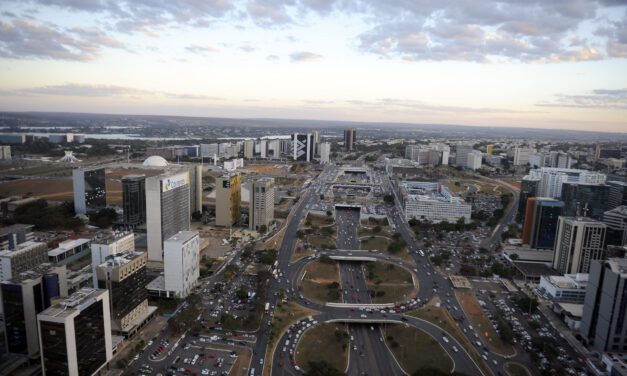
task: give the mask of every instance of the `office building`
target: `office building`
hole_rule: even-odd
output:
[[[533,178],[529,176],[525,176],[521,181],[521,186],[519,198],[519,202],[517,214],[516,219],[519,222],[524,222],[527,202],[529,198],[538,196],[538,188],[540,180],[539,178]]]
[[[559,217],[552,267],[562,274],[567,274],[588,273],[592,261],[602,259],[605,245],[606,227],[604,223],[589,218],[581,217]]]
[[[33,225],[21,224],[16,224],[0,228],[0,251],[7,250],[11,250],[15,249],[18,245],[25,242],[34,240]]]
[[[267,158],[268,146],[268,142],[265,140],[260,140],[259,143],[259,157],[263,159],[265,159]]]
[[[180,231],[188,230],[190,226],[190,181],[189,172],[172,171],[156,176],[146,178],[146,213],[148,261],[163,262],[163,241]]]
[[[200,147],[200,154],[202,158],[216,158],[219,153],[219,146],[216,142],[212,144],[201,144]]]
[[[258,231],[265,228],[267,230],[274,220],[275,181],[271,178],[260,178],[253,181],[251,186],[249,212],[249,228],[252,230]]]
[[[240,218],[241,198],[241,176],[235,172],[230,174],[226,174],[216,178],[216,225],[219,226],[229,227],[238,222]]]
[[[320,156],[320,141],[321,143],[320,131],[314,131],[312,132],[314,147],[314,156]]]
[[[522,179],[527,180],[538,180],[537,196],[544,197],[561,198],[562,184],[568,182],[586,184],[604,184],[607,176],[604,174],[585,170],[573,169],[564,169],[545,167],[530,170],[529,174]]]
[[[621,150],[619,149],[600,149],[599,151],[598,158],[601,159],[607,159],[611,158],[620,159],[621,157]]]
[[[48,260],[47,247],[46,243],[40,242],[27,241],[18,245],[15,249],[0,251],[0,281],[9,280],[20,273],[31,269],[42,263],[46,263]]]
[[[125,225],[134,227],[146,223],[146,191],[145,187],[146,179],[145,175],[134,174],[125,176],[122,179],[123,222]]]
[[[244,158],[248,159],[252,159],[254,156],[255,143],[253,139],[248,139],[244,141]]]
[[[330,152],[331,148],[330,143],[326,142],[323,142],[319,144],[319,149],[320,161],[322,164],[326,164],[330,163]]]
[[[277,159],[281,157],[281,140],[277,139],[272,139],[274,140],[268,140],[268,151],[269,157],[273,159]]]
[[[548,158],[546,154],[542,153],[534,153],[529,156],[528,164],[529,163],[530,168],[536,168],[545,167],[547,163],[546,162]]]
[[[105,168],[97,168],[91,169],[77,168],[72,170],[73,182],[74,205],[76,214],[87,214],[87,210],[97,210],[106,207],[106,179]]]
[[[126,233],[123,232],[119,233],[114,233],[110,235],[93,239],[90,246],[91,250],[92,279],[94,288],[97,288],[98,282],[96,268],[100,265],[105,262],[108,257],[123,254],[135,250],[135,242],[134,233],[130,232]]]
[[[549,167],[559,168],[564,169],[571,169],[572,159],[569,154],[562,152],[552,151],[549,156]]]
[[[225,160],[223,163],[223,169],[227,171],[231,172],[244,167],[244,159],[242,158],[234,158],[236,159]]]
[[[523,227],[523,243],[535,249],[554,249],[558,220],[562,213],[564,203],[555,199],[538,197],[528,198],[525,217],[525,221]]]
[[[314,154],[314,149],[313,136],[310,134],[302,134],[294,133],[292,137],[293,155],[292,156],[295,161],[312,162]]]
[[[482,153],[478,151],[474,150],[473,151],[467,154],[467,163],[466,167],[472,170],[476,170],[482,167]]]
[[[588,284],[588,274],[581,273],[579,274],[567,274],[563,276],[541,276],[539,286],[539,290],[549,296],[550,300],[555,303],[562,303],[583,304],[585,299],[586,291]]]
[[[471,220],[471,205],[466,203],[461,198],[453,196],[447,188],[437,183],[429,182],[402,181],[400,185],[401,196],[404,204],[405,216],[407,220],[414,218],[421,221],[430,221],[436,223],[446,221],[450,223],[454,223],[463,218],[466,223]]]
[[[627,245],[627,206],[622,205],[605,212],[602,220],[607,226],[606,244],[610,245],[615,245],[620,246]]]
[[[448,163],[450,149],[448,145],[440,144],[431,144],[429,145],[408,145],[405,149],[405,158],[417,163],[419,165],[432,166],[441,165],[447,165]]]
[[[78,239],[72,239],[61,242],[58,245],[55,249],[48,251],[48,262],[58,266],[65,265],[72,263],[90,255],[90,251],[91,239],[80,238]]]
[[[604,261],[600,260],[592,262],[585,299],[580,333],[590,347],[598,352],[627,352],[627,258],[611,258]]]
[[[489,145],[486,145],[486,154],[491,155],[493,155],[494,147],[495,146],[491,144],[487,144]]]
[[[109,306],[111,318],[111,328],[114,334],[123,336],[127,338],[133,335],[156,311],[156,307],[148,307],[148,292],[146,288],[149,282],[146,271],[147,253],[131,251],[118,255],[107,257],[106,261],[97,267],[96,271],[99,289],[106,289],[109,293]]]
[[[608,181],[607,184],[610,188],[609,198],[608,203],[608,209],[615,208],[622,205],[627,205],[627,182],[615,181]]]
[[[17,145],[24,144],[26,141],[26,135],[24,134],[0,134],[0,144],[6,144]]]
[[[9,145],[0,145],[0,160],[10,160],[12,159],[11,150],[11,146]]]
[[[471,144],[464,143],[462,144],[457,145],[456,150],[456,155],[455,162],[457,166],[466,167],[467,167],[468,154],[472,152],[473,150],[473,145]]]
[[[532,154],[536,152],[536,150],[534,149],[529,148],[515,147],[513,153],[513,165],[516,166],[526,165],[529,163],[529,159]]]
[[[601,220],[604,213],[607,209],[609,199],[610,187],[604,184],[584,184],[567,182],[562,185],[561,199],[564,203],[564,216],[572,216],[583,215],[597,220]]]
[[[352,128],[344,130],[344,145],[345,151],[353,151],[355,150],[356,138],[356,129]]]
[[[190,197],[190,213],[202,213],[202,208],[203,188],[202,184],[203,174],[202,166],[197,164],[191,164],[184,167],[188,169],[189,175]]]
[[[195,286],[199,277],[199,237],[198,232],[192,231],[183,231],[176,234],[167,240],[164,245],[165,249],[164,274],[164,286],[167,293],[178,298],[186,298]]]
[[[2,311],[4,316],[5,347],[9,353],[25,355],[29,358],[35,358],[39,352],[39,340],[36,317],[42,311],[53,304],[54,300],[60,297],[67,297],[68,291],[66,271],[65,267],[54,267],[49,264],[40,264],[30,270],[21,273],[13,278],[0,282]]]
[[[109,295],[106,290],[90,289],[84,288],[38,314],[37,319],[39,329],[42,375],[95,375],[112,359],[112,345],[109,303]]]

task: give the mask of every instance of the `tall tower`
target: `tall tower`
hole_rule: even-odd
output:
[[[128,175],[122,178],[123,202],[123,221],[125,225],[134,226],[132,227],[145,223],[146,219],[146,192],[145,185],[146,179],[145,175],[136,175]]]
[[[239,174],[236,173],[232,174],[226,174],[216,179],[216,225],[228,227],[239,221],[240,217],[241,195],[241,178]]]
[[[607,226],[603,223],[589,218],[581,217],[559,217],[552,267],[562,274],[567,274],[588,273],[592,261],[602,259],[605,244],[606,228]]]
[[[348,151],[352,151],[355,149],[356,137],[356,129],[352,128],[344,130],[344,142],[345,150]]]
[[[268,227],[274,219],[274,205],[275,191],[274,193],[275,183],[273,178],[260,178],[252,182],[250,196],[251,198],[249,208],[249,228],[252,230],[258,230],[263,226]]]

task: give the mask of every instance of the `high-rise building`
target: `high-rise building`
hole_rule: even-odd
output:
[[[346,151],[352,151],[355,149],[356,139],[356,129],[352,128],[344,130],[344,146]]]
[[[56,304],[46,309],[37,315],[40,343],[40,348],[42,371],[43,376],[50,375],[94,375],[102,369],[112,359],[112,343],[108,291],[103,290],[83,288]]]
[[[564,216],[572,216],[583,215],[597,220],[601,220],[604,212],[608,209],[609,194],[610,190],[609,186],[604,184],[584,184],[565,182],[562,186],[561,199],[564,203]]]
[[[330,163],[330,152],[331,148],[330,143],[326,142],[322,142],[324,143],[320,143],[319,147],[320,151],[319,150],[320,158],[320,162],[324,164],[326,164]]]
[[[23,272],[13,278],[0,282],[0,287],[2,302],[2,310],[4,317],[5,338],[6,340],[5,347],[9,353],[25,355],[31,358],[36,357],[40,350],[36,316],[42,311],[53,304],[54,299],[67,296],[68,290],[65,267],[55,267],[48,264],[41,264],[28,271]]]
[[[255,144],[254,140],[250,139],[248,139],[244,141],[244,158],[251,159],[254,157],[254,148]]]
[[[627,258],[611,258],[605,261],[599,260],[593,261],[591,265],[584,303],[580,331],[582,336],[590,347],[600,352],[618,352],[622,353],[627,352]]]
[[[538,197],[532,197],[527,200],[527,205],[525,217],[525,221],[523,227],[523,244],[528,244],[531,248],[540,249],[554,249],[558,220],[562,213],[564,203],[555,199]]]
[[[98,288],[109,290],[109,305],[111,317],[111,328],[114,334],[121,335],[128,337],[132,336],[143,323],[155,312],[156,308],[148,306],[148,292],[146,288],[149,281],[146,271],[147,253],[131,251],[122,254],[108,257],[105,262],[96,267],[96,272],[98,283]]]
[[[529,180],[539,180],[537,194],[538,196],[542,197],[561,198],[562,184],[568,182],[587,184],[601,184],[605,183],[606,178],[605,174],[585,170],[575,169],[564,169],[545,167],[530,170],[529,174],[522,179]]]
[[[559,217],[552,267],[562,274],[588,273],[591,261],[602,259],[605,245],[606,227],[604,223],[589,218],[581,217]]]
[[[607,226],[607,230],[606,243],[609,245],[616,245],[620,246],[627,245],[627,206],[622,205],[605,212],[602,220]]]
[[[514,147],[513,164],[513,165],[517,166],[529,164],[529,157],[537,150],[529,148],[516,147],[515,149]]]
[[[310,134],[300,134],[296,133],[292,135],[293,157],[294,161],[312,162],[314,154],[314,149],[313,136]]]
[[[190,198],[190,212],[193,213],[199,212],[202,213],[202,208],[203,188],[202,184],[203,174],[202,166],[197,164],[185,165],[189,172]]]
[[[123,221],[125,225],[132,226],[137,226],[146,223],[146,194],[145,183],[146,179],[145,175],[134,174],[125,176],[122,179],[123,212]]]
[[[267,158],[268,147],[268,143],[267,140],[260,140],[259,143],[259,148],[260,158],[264,158],[263,159]]]
[[[608,203],[608,210],[622,205],[627,205],[627,182],[617,181],[608,181],[607,184],[610,188],[609,198]]]
[[[455,164],[458,166],[465,167],[467,166],[468,154],[472,152],[473,150],[473,145],[471,144],[464,143],[457,145],[456,150]]]
[[[0,228],[0,251],[5,250],[13,250],[20,244],[34,239],[34,235],[32,230],[34,226],[25,224],[16,224],[8,226]]]
[[[600,149],[599,154],[599,158],[602,159],[607,159],[611,158],[620,159],[621,157],[621,153],[620,149]]]
[[[529,158],[528,162],[531,168],[536,168],[545,167],[547,158],[546,154],[542,153],[534,153],[529,156]]]
[[[163,262],[163,241],[180,231],[188,230],[190,226],[190,181],[189,172],[172,171],[164,174],[147,178],[146,183],[147,235],[148,261]]]
[[[280,158],[281,154],[281,140],[277,139],[273,139],[275,140],[269,140],[268,143],[268,152],[271,156],[271,158],[276,159]]]
[[[482,167],[482,153],[479,151],[473,150],[473,151],[467,154],[467,163],[466,167],[473,170],[476,170]]]
[[[48,249],[46,243],[40,242],[27,241],[18,245],[15,249],[0,251],[0,281],[8,280],[22,272],[24,272],[33,268],[40,264],[48,262]]]
[[[314,148],[314,156],[319,156],[320,154],[320,141],[321,143],[320,131],[316,131],[318,130],[312,132]]]
[[[135,250],[135,242],[134,233],[130,232],[122,233],[114,233],[110,235],[97,237],[91,241],[91,259],[93,283],[94,288],[98,288],[97,267],[105,262],[108,257],[120,255]]]
[[[106,180],[105,167],[91,169],[77,168],[72,171],[73,179],[74,209],[77,214],[86,214],[88,210],[95,210],[106,207]]]
[[[0,145],[0,160],[10,160],[12,159],[11,152],[11,146],[9,145]]]
[[[491,155],[493,155],[494,145],[490,144],[489,144],[487,145],[486,146],[486,154]]]
[[[267,230],[274,219],[274,209],[275,187],[274,179],[270,178],[260,178],[253,181],[251,186],[249,212],[249,228],[252,230],[260,230],[263,226]]]
[[[521,186],[519,198],[519,204],[516,218],[518,222],[524,222],[525,218],[526,209],[527,201],[530,197],[534,197],[538,196],[538,187],[540,180],[539,178],[533,178],[529,176],[525,176],[521,181]]]
[[[199,237],[198,232],[192,231],[181,231],[165,241],[164,245],[165,249],[164,272],[164,286],[166,291],[173,293],[176,298],[186,298],[195,286],[199,277]]]
[[[552,151],[549,156],[550,160],[550,167],[565,169],[571,169],[572,159],[569,154],[562,152],[558,152]]]
[[[240,218],[241,196],[241,176],[237,173],[236,173],[222,175],[216,179],[216,225],[228,227],[238,222]]]

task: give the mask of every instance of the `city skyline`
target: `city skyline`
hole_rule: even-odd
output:
[[[7,1],[0,11],[0,69],[7,73],[0,78],[1,111],[64,111],[102,113],[366,121],[542,128],[627,132],[627,79],[624,74],[627,54],[627,7],[618,1],[486,2],[480,5],[462,2],[425,1],[417,3],[360,1],[344,2],[329,0],[227,2],[220,0],[198,3],[186,0],[175,5],[156,5],[150,2],[25,1]]]

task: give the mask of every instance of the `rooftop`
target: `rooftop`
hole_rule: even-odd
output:
[[[8,250],[0,251],[0,256],[6,256],[11,257],[13,256],[29,250],[37,246],[42,246],[40,245],[46,246],[46,243],[40,242],[30,241],[28,241],[17,245],[17,248],[13,250]]]
[[[607,260],[607,262],[613,272],[616,273],[623,275],[627,278],[627,258],[611,258]]]
[[[33,226],[35,225],[25,224],[16,224],[8,226],[1,228],[0,229],[0,237],[3,236],[22,230],[28,231],[32,231]]]
[[[90,242],[92,240],[83,238],[68,240],[60,243],[58,247],[48,252],[48,256],[57,256],[66,252],[74,248]]]
[[[69,316],[77,311],[81,311],[92,303],[95,299],[97,297],[104,293],[107,293],[107,290],[88,288],[82,288],[66,298],[60,301],[56,304],[39,313],[43,316],[62,317]]]
[[[126,264],[141,256],[145,255],[145,252],[132,251],[118,255],[112,256],[107,257],[106,261],[98,267],[103,267],[110,268]]]
[[[198,232],[196,231],[181,231],[164,241],[169,242],[177,242],[184,243],[192,239],[196,236],[198,236]]]
[[[97,237],[92,240],[92,244],[110,244],[130,235],[134,237],[134,232],[117,232],[116,230],[116,232],[105,234],[98,235]]]

